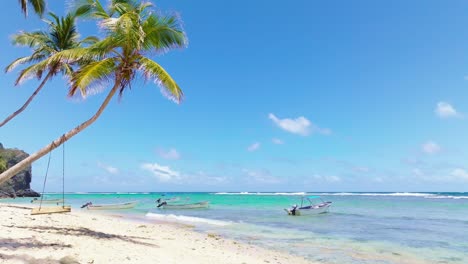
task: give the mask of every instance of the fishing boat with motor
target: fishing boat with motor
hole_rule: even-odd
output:
[[[80,207],[83,208],[85,208],[89,210],[114,210],[129,209],[134,208],[137,204],[137,202],[115,203],[117,204],[93,204],[90,202],[87,203]]]
[[[161,201],[157,206],[157,208],[164,209],[199,209],[208,208],[209,206],[209,202],[207,201],[198,202],[190,203],[169,203],[166,201]]]
[[[288,214],[289,215],[295,216],[314,215],[321,214],[329,212],[332,202],[328,201],[324,201],[320,196],[302,196],[300,206],[296,204],[297,205],[293,205],[290,209],[284,209]]]

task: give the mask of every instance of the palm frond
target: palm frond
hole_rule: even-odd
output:
[[[19,46],[25,46],[32,47],[41,46],[45,46],[48,40],[47,33],[42,31],[38,31],[34,32],[19,32],[18,34],[14,34],[12,37],[12,44]]]
[[[74,13],[79,17],[87,17],[99,19],[105,19],[110,17],[110,15],[108,14],[99,0],[75,0],[74,5]]]
[[[130,48],[141,49],[141,44],[144,42],[145,34],[140,24],[140,18],[137,14],[133,12],[129,12],[121,15],[117,18],[112,18],[104,19],[100,25],[108,31],[110,35],[117,39],[124,39],[129,49]]]
[[[144,75],[146,79],[152,79],[162,88],[161,90],[164,95],[170,99],[171,99],[177,103],[180,103],[183,97],[183,92],[177,84],[170,75],[166,72],[164,68],[154,61],[148,58],[142,56],[139,60],[140,64],[140,70],[142,70]]]
[[[21,11],[25,14],[23,15],[27,16],[27,10],[28,12],[27,3],[28,5],[27,0],[19,0],[20,5],[21,9]]]
[[[83,97],[86,97],[87,93],[87,89],[92,85],[100,82],[109,80],[113,76],[112,74],[115,70],[115,58],[108,58],[103,60],[90,63],[87,65],[80,68],[73,76],[71,82],[71,86],[69,92],[69,96],[73,96],[79,88]]]
[[[89,36],[83,39],[78,43],[82,44],[96,44],[99,40],[99,38],[94,36]]]
[[[22,70],[19,75],[15,82],[15,86],[31,78],[37,77],[38,79],[42,78],[42,74],[47,70],[50,65],[47,59],[45,59],[38,63],[32,65]]]
[[[68,77],[70,77],[71,78],[74,72],[73,67],[72,69],[71,65],[67,64],[63,64],[61,68],[61,72],[63,76]]]
[[[36,14],[37,14],[41,17],[42,17],[45,11],[45,0],[28,0],[28,1],[33,8]]]
[[[9,72],[18,66],[22,64],[28,64],[26,63],[36,62],[41,60],[44,59],[44,56],[40,54],[32,54],[34,55],[22,57],[17,59],[11,63],[5,68],[5,72]]]
[[[50,56],[47,60],[49,64],[64,63],[71,64],[76,63],[82,60],[92,61],[93,59],[97,57],[97,55],[92,53],[88,48],[86,48],[78,47],[57,52]]]
[[[166,16],[161,16],[151,15],[143,24],[143,30],[146,35],[144,45],[145,50],[157,49],[157,51],[164,52],[174,48],[183,48],[187,45],[188,41],[186,36],[184,32],[180,21],[178,17],[174,15]]]

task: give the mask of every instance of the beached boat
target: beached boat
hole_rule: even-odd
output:
[[[318,214],[327,213],[328,212],[330,207],[331,207],[332,202],[326,201],[324,201],[321,197],[317,196],[311,196],[305,197],[306,196],[302,197],[300,207],[299,205],[295,205],[293,206],[289,209],[284,209],[288,214],[289,215],[297,216],[306,215],[314,215]],[[308,203],[310,205],[305,205]]]
[[[64,202],[64,200],[62,199],[43,199],[41,202],[41,199],[35,198],[32,201],[31,199],[31,203],[35,203],[50,204],[59,204]]]
[[[125,202],[127,203],[108,204],[96,204],[89,203],[85,206],[82,206],[82,208],[86,208],[90,210],[112,210],[129,209],[133,208],[136,206],[137,202]]]
[[[164,201],[162,203],[158,204],[158,206],[156,207],[163,209],[197,209],[208,208],[209,206],[209,202],[207,201],[198,202],[194,203],[168,203]]]

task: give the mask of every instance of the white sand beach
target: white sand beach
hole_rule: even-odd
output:
[[[178,226],[162,223],[141,223],[125,219],[75,210],[66,214],[30,215],[30,208],[18,205],[0,204],[0,263],[129,263],[198,263],[208,264],[231,263],[241,264],[290,263],[299,264],[311,262],[299,257],[219,237],[215,234],[206,234],[194,232],[190,226]]]

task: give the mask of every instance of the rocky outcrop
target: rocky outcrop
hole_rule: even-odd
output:
[[[39,193],[31,190],[30,185],[32,177],[32,170],[31,166],[29,166],[17,174],[12,178],[0,186],[0,198],[11,197],[40,197]],[[15,149],[5,149],[0,142],[0,170],[8,168],[14,165],[29,156],[29,154],[21,150]]]

